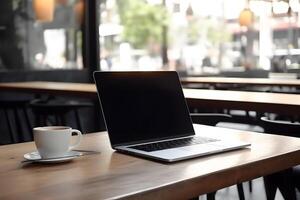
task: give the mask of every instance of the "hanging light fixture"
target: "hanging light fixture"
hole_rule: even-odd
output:
[[[244,8],[241,12],[239,16],[239,24],[242,26],[248,27],[252,25],[254,20],[254,15],[252,11],[248,8]]]
[[[249,8],[249,0],[248,0],[246,4],[246,6],[241,12],[239,16],[239,22],[240,26],[249,27],[253,24],[254,18],[254,14]]]
[[[77,23],[80,25],[83,23],[84,15],[84,1],[82,0],[78,0],[80,1],[77,1],[73,8],[74,10]]]
[[[35,13],[36,19],[37,21],[44,22],[49,22],[53,21],[54,12],[55,6],[55,0],[33,0],[33,9]]]

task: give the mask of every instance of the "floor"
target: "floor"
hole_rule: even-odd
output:
[[[263,179],[261,178],[259,178],[252,181],[253,187],[252,193],[249,192],[249,185],[248,183],[244,183],[243,186],[244,186],[245,198],[247,200],[266,200],[265,192],[264,188]],[[238,194],[237,192],[237,188],[235,185],[228,188],[223,189],[218,191],[216,196],[216,200],[239,200]],[[280,192],[278,190],[276,194],[275,200],[284,200]],[[199,200],[206,200],[206,196],[200,196]]]

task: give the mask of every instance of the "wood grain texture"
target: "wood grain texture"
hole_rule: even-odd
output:
[[[222,84],[233,85],[254,86],[279,86],[296,87],[300,87],[300,80],[279,79],[261,78],[234,78],[214,77],[184,77],[186,78],[181,78],[182,85],[183,84],[206,84],[215,85]]]
[[[32,82],[18,82],[4,83],[0,83],[0,91],[15,92],[31,93],[38,94],[61,95],[64,96],[72,96],[83,97],[92,98],[96,97],[97,93],[96,88],[94,84],[82,83],[77,83],[55,82],[50,82],[34,81]]]
[[[237,109],[255,111],[270,112],[290,114],[296,114],[296,115],[300,113],[300,95],[293,94],[273,93],[252,92],[240,91],[218,90],[194,89],[184,89],[184,94],[187,100],[188,104],[195,107],[199,106],[206,107],[218,108]]]
[[[253,92],[221,90],[191,89],[183,89],[184,94],[187,99],[188,104],[194,107],[206,107],[219,108],[234,109],[249,110],[267,112],[275,112],[287,114],[300,114],[300,95],[293,94],[271,93]],[[20,82],[18,83],[0,83],[0,91],[22,92],[26,93],[47,94],[67,96],[75,96],[89,98],[97,98],[97,92],[94,84],[80,83],[45,82]]]
[[[205,126],[196,125],[200,135],[228,139],[238,139],[253,143],[251,148],[233,151],[179,162],[172,164],[165,164],[117,153],[111,150],[106,132],[84,135],[80,149],[101,151],[101,154],[97,154],[80,157],[71,162],[59,164],[21,164],[23,154],[35,150],[34,143],[28,143],[0,146],[0,199],[101,199],[112,199],[116,198],[141,199],[186,199],[271,173],[280,170],[291,167],[300,163],[300,139],[296,138],[255,133]]]

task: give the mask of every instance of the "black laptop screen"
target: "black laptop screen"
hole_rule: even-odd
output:
[[[149,141],[157,139],[185,135],[193,135],[194,131],[182,90],[178,76],[176,72],[95,72],[94,76],[109,135],[112,146],[123,144],[129,144],[142,141]]]

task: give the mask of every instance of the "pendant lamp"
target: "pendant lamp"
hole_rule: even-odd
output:
[[[35,13],[36,19],[37,21],[42,22],[49,22],[53,21],[54,12],[55,6],[55,0],[33,0],[33,9]]]
[[[254,15],[252,11],[248,8],[244,8],[246,9],[243,9],[239,16],[239,24],[242,26],[248,27],[252,25],[254,20]]]
[[[78,24],[82,24],[83,23],[84,13],[84,2],[83,0],[79,0],[74,6],[74,9],[76,20]]]

